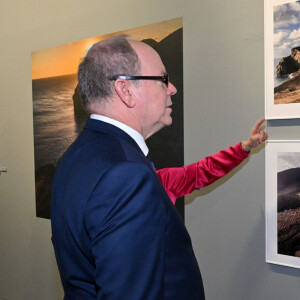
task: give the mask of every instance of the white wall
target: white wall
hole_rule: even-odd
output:
[[[196,1],[164,0],[118,0],[110,1],[32,0],[22,1],[1,1],[0,21],[1,54],[0,59],[0,163],[9,170],[0,176],[0,298],[5,300],[52,299],[61,299],[63,295],[50,239],[50,221],[35,218],[32,97],[30,52],[87,38],[183,16],[184,26],[184,72],[185,162],[190,163],[248,137],[253,123],[264,114],[263,5],[263,0]],[[264,151],[263,148],[233,173],[211,187],[195,193],[186,198],[186,224],[192,238],[196,254],[201,268],[208,300],[295,299],[299,297],[299,270],[265,264]],[[270,137],[284,138],[288,127],[288,138],[298,138],[299,122],[275,122],[270,123]]]

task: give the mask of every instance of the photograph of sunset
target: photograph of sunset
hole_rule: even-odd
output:
[[[182,18],[174,19],[157,23],[82,40],[34,52],[31,54],[34,136],[35,176],[36,204],[36,217],[50,219],[51,180],[57,163],[62,155],[79,134],[89,116],[82,107],[79,90],[77,86],[77,69],[81,60],[92,45],[97,42],[119,34],[126,34],[132,39],[141,40],[153,47],[161,56],[172,80],[178,91],[174,98],[174,107],[173,112],[175,123],[169,128],[165,129],[156,136],[146,141],[153,154],[152,158],[155,162],[156,166],[162,168],[167,162],[169,166],[183,165],[183,91]],[[160,139],[164,139],[165,149],[155,150]],[[161,156],[168,159],[161,160]],[[162,154],[165,150],[166,155]]]

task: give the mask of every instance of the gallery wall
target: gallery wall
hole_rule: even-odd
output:
[[[125,0],[105,1],[37,0],[19,1],[1,1],[0,22],[1,53],[0,60],[0,167],[7,167],[7,173],[0,174],[0,235],[1,239],[0,254],[0,298],[4,300],[42,299],[49,300],[62,299],[63,295],[50,238],[50,220],[35,218],[34,162],[31,69],[31,52],[83,39],[183,16],[184,92],[184,141],[185,163],[189,164],[221,149],[248,138],[254,122],[264,115],[264,0],[195,1],[165,0]],[[194,248],[201,270],[208,300],[295,299],[299,296],[300,288],[299,284],[300,270],[265,263],[265,186],[264,147],[262,146],[238,168],[221,180],[211,186],[185,198],[185,221],[193,242]],[[268,121],[269,138],[284,138],[299,139],[300,121]]]

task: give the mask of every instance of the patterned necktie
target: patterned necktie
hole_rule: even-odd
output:
[[[155,172],[156,170],[154,164],[149,155],[149,153],[146,157],[146,158],[154,170]]]

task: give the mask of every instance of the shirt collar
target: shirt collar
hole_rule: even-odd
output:
[[[130,136],[133,138],[140,148],[146,157],[148,155],[149,151],[149,150],[142,135],[138,132],[125,124],[118,121],[102,115],[95,114],[91,114],[90,118],[93,119],[99,120],[110,124],[115,126],[124,131]]]

